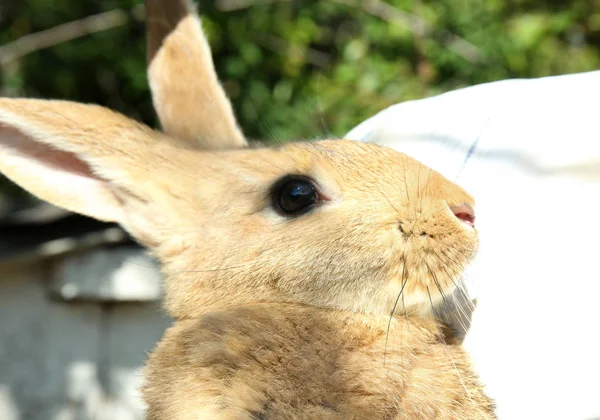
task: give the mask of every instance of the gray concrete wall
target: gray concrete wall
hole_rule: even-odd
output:
[[[85,419],[110,420],[142,419],[143,406],[139,397],[140,369],[149,353],[171,321],[161,311],[159,305],[160,290],[157,272],[151,261],[137,248],[123,247],[112,249],[100,249],[59,259],[0,265],[0,420],[81,420]]]

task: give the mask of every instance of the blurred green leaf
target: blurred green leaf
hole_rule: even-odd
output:
[[[394,103],[433,95],[465,86],[506,78],[534,77],[592,70],[600,68],[600,17],[598,0],[566,0],[559,2],[547,0],[396,0],[378,1],[326,0],[307,2],[255,2],[237,10],[221,11],[213,0],[199,0],[199,9],[203,14],[202,23],[213,49],[215,65],[225,89],[230,95],[241,126],[249,137],[273,141],[341,135],[365,118]],[[127,25],[93,34],[24,56],[18,62],[0,69],[0,90],[3,94],[66,99],[106,105],[153,126],[157,125],[146,80],[144,23],[132,17]],[[8,43],[28,34],[105,11],[116,9],[131,10],[140,0],[79,1],[75,0],[3,0],[0,9],[0,43]]]

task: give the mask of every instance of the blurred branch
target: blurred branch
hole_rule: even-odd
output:
[[[20,64],[18,61],[14,61],[3,63],[0,60],[0,71],[2,76],[4,80],[14,78],[18,76],[20,69]],[[19,88],[8,83],[0,83],[0,97],[12,97],[17,96],[20,92]],[[0,183],[0,192],[1,190],[1,181]]]
[[[332,2],[360,8],[371,15],[392,23],[405,25],[411,28],[416,37],[422,37],[429,33],[433,32],[431,25],[423,19],[415,15],[402,10],[383,1],[379,0],[329,0]],[[447,39],[444,45],[450,50],[472,63],[483,61],[483,54],[478,47],[458,35],[446,30],[444,30]]]
[[[327,68],[331,61],[331,57],[329,54],[307,47],[303,48],[293,44],[291,44],[287,41],[278,37],[272,36],[259,36],[259,42],[268,48],[282,55],[288,55],[294,58],[306,58],[306,61],[316,66],[323,68]]]
[[[472,63],[478,63],[484,61],[484,56],[481,50],[477,46],[463,38],[449,31],[445,30],[442,32],[446,35],[447,39],[445,44],[447,48],[468,61]]]
[[[410,13],[404,11],[394,6],[378,0],[366,0],[362,1],[346,0],[330,0],[331,2],[343,4],[354,7],[360,7],[369,14],[392,23],[398,23],[412,27],[419,26],[423,26],[424,20]]]
[[[0,47],[0,65],[4,65],[31,53],[37,51],[57,45],[83,36],[117,27],[126,24],[129,20],[131,15],[138,19],[143,19],[144,8],[143,5],[137,5],[129,11],[123,10],[114,10],[98,14],[64,24],[39,32],[23,36],[15,41]]]
[[[239,10],[252,7],[251,6],[268,4],[280,2],[290,2],[293,0],[217,0],[216,5],[218,10],[227,12]]]
[[[423,37],[434,31],[430,24],[418,16],[400,9],[381,0],[328,0],[332,2],[362,9],[369,14],[378,18],[394,24],[400,24],[411,28],[416,37]],[[484,56],[480,49],[475,45],[458,35],[444,29],[445,39],[444,44],[446,48],[472,63],[482,62]],[[293,0],[217,0],[216,5],[219,10],[229,12],[266,4],[289,2]]]

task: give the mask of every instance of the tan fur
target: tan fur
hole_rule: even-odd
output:
[[[160,260],[166,280],[166,309],[176,320],[149,358],[143,392],[150,419],[494,419],[492,400],[486,397],[458,340],[447,340],[444,327],[434,316],[444,302],[455,297],[463,270],[477,251],[477,231],[457,220],[450,208],[456,205],[473,205],[473,199],[459,187],[408,156],[380,146],[339,140],[287,144],[283,147],[208,151],[190,147],[186,139],[168,137],[102,107],[56,101],[0,99],[0,170],[16,182],[42,198],[69,209],[122,224]],[[291,173],[312,178],[323,199],[315,209],[297,218],[286,218],[273,209],[270,192],[274,182]],[[204,138],[207,120],[193,128],[196,138]],[[222,120],[234,132],[236,124]],[[215,75],[209,88],[219,85]],[[209,106],[199,97],[199,106]]]
[[[218,81],[214,68],[208,43],[202,32],[199,20],[188,0],[145,0],[148,30],[148,77],[153,97],[153,101],[164,130],[167,134],[186,141],[194,147],[200,146],[206,149],[241,147],[247,144],[242,133],[237,126],[230,103]]]
[[[389,318],[318,309],[308,306],[272,304],[256,304],[214,311],[199,318],[179,321],[168,331],[150,359],[147,371],[148,379],[144,392],[152,407],[147,419],[375,419],[491,419],[491,405],[474,376],[467,373],[470,369],[469,362],[459,347],[446,345],[440,339],[438,328],[433,321],[398,318],[392,324],[386,350],[386,331]]]

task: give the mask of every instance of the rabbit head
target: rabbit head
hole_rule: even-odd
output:
[[[168,306],[190,302],[184,313],[209,306],[254,301],[295,302],[355,311],[389,313],[402,290],[404,310],[426,312],[453,290],[460,274],[475,250],[477,237],[473,227],[461,219],[471,212],[472,199],[458,187],[407,156],[380,147],[338,140],[292,144],[276,149],[254,149],[199,156],[182,165],[190,179],[181,179],[181,191],[177,195],[188,199],[187,205],[173,201],[169,213],[177,216],[178,225],[162,229],[167,236],[174,234],[171,241],[163,240],[158,255],[164,263],[169,282]]]
[[[209,307],[252,301],[296,302],[356,311],[389,312],[402,289],[406,310],[429,308],[450,292],[476,247],[476,232],[468,221],[472,199],[459,187],[409,157],[384,147],[339,140],[291,144],[275,149],[260,148],[205,151],[181,147],[174,140],[101,107],[54,101],[4,99],[0,101],[0,163],[3,173],[33,193],[57,205],[103,220],[118,222],[149,248],[162,261],[167,278],[167,306],[175,317],[193,316]]]
[[[367,313],[389,313],[397,306],[407,312],[428,313],[455,289],[463,269],[473,256],[477,246],[472,199],[463,189],[407,156],[385,147],[342,140],[291,143],[277,148],[248,148],[214,72],[207,44],[194,13],[184,8],[159,22],[149,19],[149,28],[160,23],[171,29],[156,38],[149,37],[149,72],[153,96],[165,135],[102,107],[61,101],[0,98],[0,171],[37,196],[59,206],[101,220],[118,222],[161,261],[166,278],[166,309],[176,318],[194,317],[212,308],[251,302],[288,302]],[[204,79],[185,83],[186,69],[197,69]]]

